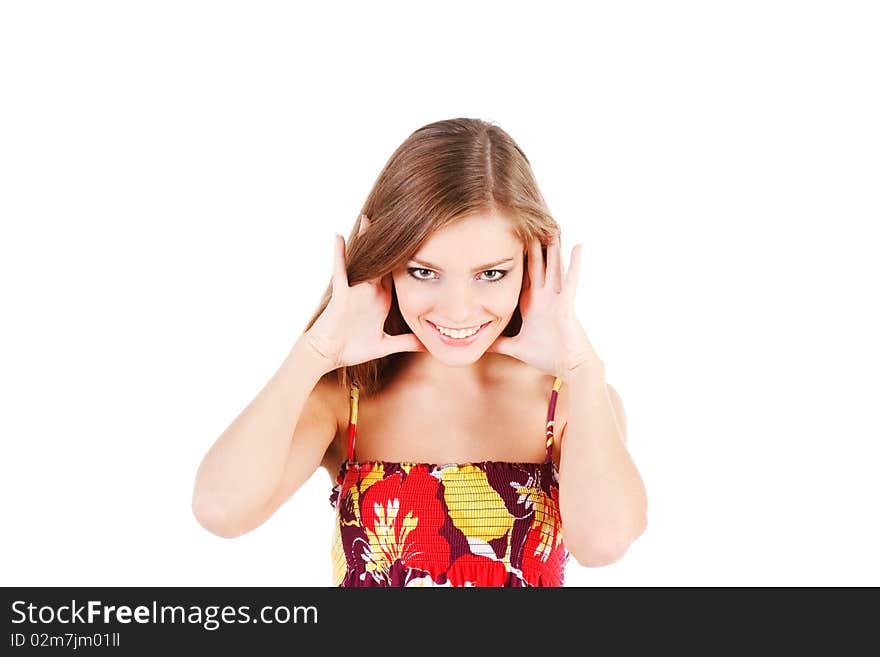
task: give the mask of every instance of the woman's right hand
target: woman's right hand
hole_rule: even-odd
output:
[[[412,332],[395,336],[385,333],[384,326],[391,304],[391,275],[349,286],[346,265],[346,247],[344,237],[336,233],[334,245],[334,260],[331,298],[323,312],[304,335],[306,341],[327,363],[330,371],[341,367],[354,365],[386,356],[392,353],[408,351],[428,351]],[[358,235],[367,230],[369,219],[363,214]]]

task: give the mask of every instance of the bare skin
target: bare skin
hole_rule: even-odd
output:
[[[442,388],[422,377],[412,367],[405,367],[389,385],[373,397],[359,397],[355,457],[360,462],[375,460],[439,463],[484,461],[541,462],[545,459],[545,424],[553,378],[509,357],[485,354],[494,361],[498,379],[478,390],[465,390],[452,387]],[[337,434],[322,463],[334,483],[347,454],[350,402],[348,392],[336,386],[335,381],[327,388],[337,420]],[[559,465],[562,430],[565,424],[568,394],[564,385],[559,394],[555,414],[557,428],[552,452],[554,461]]]

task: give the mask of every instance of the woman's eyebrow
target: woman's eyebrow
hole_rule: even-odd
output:
[[[473,269],[473,272],[478,272],[493,268],[499,265],[514,261],[513,257],[504,259],[483,265],[482,265]],[[411,259],[411,262],[424,267],[440,271],[444,270],[438,266],[423,260]]]

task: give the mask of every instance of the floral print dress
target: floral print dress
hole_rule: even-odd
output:
[[[558,470],[552,459],[555,407],[562,380],[557,377],[551,390],[546,425],[546,457],[544,463],[491,461],[446,464],[378,461],[357,462],[354,458],[358,393],[357,385],[351,386],[348,457],[342,465],[329,500],[337,515],[332,547],[335,585],[340,587],[403,586],[562,586],[569,554],[563,544],[559,504]]]

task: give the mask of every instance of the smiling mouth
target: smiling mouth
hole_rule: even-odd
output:
[[[462,337],[454,337],[446,333],[441,332],[438,326],[429,320],[426,320],[437,332],[442,338],[453,341],[466,341],[472,339],[476,336],[487,326],[492,322],[490,321],[479,326],[475,332],[469,335]]]

